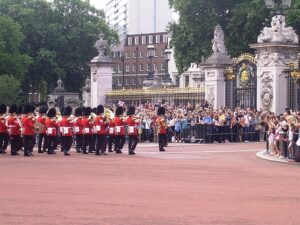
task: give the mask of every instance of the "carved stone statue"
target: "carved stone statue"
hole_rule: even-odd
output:
[[[99,34],[99,38],[96,42],[94,46],[97,50],[99,54],[98,55],[98,56],[93,59],[92,62],[99,61],[105,59],[107,59],[107,54],[109,47],[108,41],[104,39],[104,35],[103,34]]]
[[[221,26],[219,25],[218,24],[215,28],[214,33],[214,39],[212,41],[212,49],[214,54],[226,54],[226,50],[224,40],[224,33]]]
[[[86,106],[90,106],[91,96],[91,80],[87,77],[85,81],[85,85],[82,89],[82,96],[83,106],[88,107]]]
[[[293,43],[298,43],[299,41],[298,37],[293,28],[291,27],[286,27],[285,16],[283,15],[277,15],[272,18],[271,25],[271,27],[265,27],[261,33],[258,37],[258,43],[276,42]]]
[[[264,73],[262,76],[261,83],[262,81],[262,88],[260,96],[261,98],[261,108],[265,111],[270,111],[272,106],[273,100],[273,88],[272,84],[273,80],[269,73]]]

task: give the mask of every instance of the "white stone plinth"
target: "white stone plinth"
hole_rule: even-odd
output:
[[[257,50],[256,56],[257,62],[257,110],[271,111],[277,113],[275,114],[283,113],[286,107],[288,107],[288,81],[287,77],[288,75],[289,63],[296,62],[297,60],[297,54],[299,50],[299,44],[292,44],[276,42],[271,43],[265,43],[253,44],[249,46]]]
[[[89,65],[91,68],[91,76],[90,81],[91,79],[91,86],[90,84],[91,90],[91,107],[96,107],[100,104],[103,104],[102,105],[106,103],[106,93],[112,90],[112,75],[113,73],[112,64],[110,61],[106,60],[107,61],[98,62],[92,61]]]

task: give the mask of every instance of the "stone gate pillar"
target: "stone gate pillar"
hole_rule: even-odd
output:
[[[96,43],[95,46],[100,54],[98,56],[92,59],[90,63],[88,63],[91,69],[91,76],[90,80],[91,84],[90,86],[91,92],[90,90],[91,96],[91,107],[96,107],[100,104],[105,104],[106,102],[106,93],[112,90],[112,78],[113,70],[112,65],[113,65],[111,60],[105,53],[107,52],[108,46],[108,41],[104,40],[102,35],[99,35],[99,39]]]
[[[232,65],[232,61],[228,55],[225,47],[224,40],[224,33],[221,26],[215,26],[214,35],[214,39],[212,40],[213,46],[212,45],[213,54],[202,63],[201,62],[201,66],[205,74],[205,98],[214,108],[218,108],[225,105],[225,78],[224,76],[226,68],[230,65]]]
[[[257,110],[271,111],[277,114],[284,112],[284,110],[288,105],[288,89],[287,69],[289,69],[289,63],[297,63],[297,54],[299,50],[298,37],[292,27],[286,27],[285,20],[285,16],[277,15],[272,18],[271,27],[265,27],[258,37],[258,43],[249,46],[257,50],[256,56],[257,62]]]

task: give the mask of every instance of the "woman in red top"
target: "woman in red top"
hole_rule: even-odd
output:
[[[104,111],[104,107],[101,105],[99,105],[96,111],[97,117],[95,118],[94,127],[96,135],[96,155],[102,155],[100,154],[106,155],[106,130],[107,124],[105,116],[103,116]],[[100,151],[101,149],[101,153]]]
[[[69,151],[72,145],[73,139],[73,122],[70,117],[72,113],[72,108],[68,106],[64,109],[63,116],[62,120],[60,124],[62,132],[62,139],[61,144],[62,142],[62,147],[65,156],[70,156]]]
[[[82,144],[83,134],[82,116],[83,112],[81,108],[76,108],[74,113],[75,117],[73,126],[76,139],[76,147],[77,153],[81,153]]]
[[[122,153],[122,149],[126,141],[125,136],[125,124],[122,118],[121,118],[124,112],[124,111],[123,107],[117,107],[116,112],[115,119],[114,117],[115,133],[115,144],[116,152],[117,154]]]
[[[56,112],[55,108],[51,108],[48,112],[47,114],[48,118],[46,120],[46,131],[47,139],[46,137],[47,143],[47,153],[50,154],[57,154],[55,153],[56,143],[57,130],[58,126],[56,119],[55,121]]]
[[[138,141],[138,131],[137,126],[139,125],[139,121],[134,117],[135,113],[135,108],[134,106],[130,106],[127,112],[128,118],[127,117],[128,132],[128,145],[129,155],[134,155],[135,153],[135,149],[137,145]]]
[[[7,111],[7,109],[6,105],[2,104],[0,106],[0,154],[4,154],[6,153],[3,147],[4,147],[4,143],[7,133],[8,126],[7,128],[6,124],[5,115]]]
[[[35,143],[34,123],[35,121],[33,115],[35,108],[32,106],[28,104],[24,106],[24,115],[22,119],[23,132],[24,142],[24,156],[30,156],[34,154],[32,154]]]
[[[18,155],[17,151],[19,150],[21,139],[21,123],[17,116],[18,107],[16,105],[12,105],[9,110],[10,115],[9,116],[7,119],[7,123],[9,130],[10,137],[11,143],[11,155]]]

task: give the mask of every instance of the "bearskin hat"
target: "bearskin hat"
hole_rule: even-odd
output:
[[[100,115],[104,113],[104,109],[103,105],[99,105],[97,108],[96,113],[98,115]]]
[[[23,114],[23,109],[24,105],[19,105],[19,106],[16,113],[19,115]]]
[[[48,110],[48,106],[45,105],[41,105],[39,108],[39,114],[46,114]]]
[[[50,118],[54,118],[56,115],[56,109],[55,108],[51,108],[51,110],[50,108],[47,114],[48,117]]]
[[[65,108],[64,106],[61,110],[61,116],[65,116],[65,115],[64,112],[65,114],[64,110],[65,112]]]
[[[5,114],[7,112],[7,108],[5,104],[1,104],[0,107],[0,114]]]
[[[23,109],[23,113],[26,114],[31,113],[32,112],[33,106],[29,105],[31,104],[26,104]]]
[[[134,115],[135,113],[135,108],[136,107],[132,106],[128,108],[127,113],[128,117],[130,115]]]
[[[83,115],[83,113],[82,108],[76,108],[74,114],[76,117],[79,117]]]
[[[86,107],[83,112],[83,115],[86,116],[91,116],[89,115],[93,112],[92,111],[91,107]]]
[[[158,116],[165,115],[165,108],[163,107],[159,107],[157,111],[157,114]]]
[[[116,116],[120,116],[123,115],[124,111],[123,107],[120,107],[120,106],[116,108],[116,114],[115,112]]]
[[[10,106],[9,111],[10,114],[17,113],[18,108],[17,105],[14,104]]]
[[[92,112],[96,114],[97,108],[95,106],[93,109],[92,107]]]
[[[64,111],[64,115],[62,116],[70,116],[72,113],[72,108],[70,106],[66,106],[68,107],[65,107]]]

